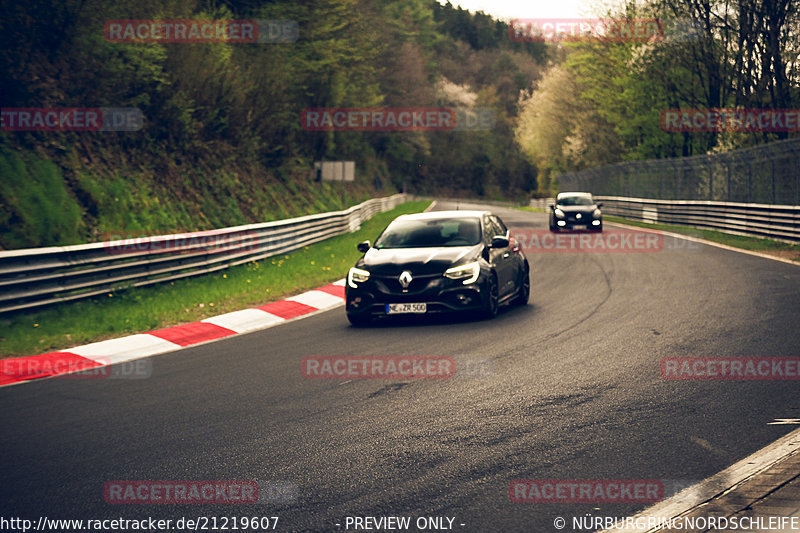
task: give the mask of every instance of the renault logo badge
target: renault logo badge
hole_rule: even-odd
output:
[[[404,289],[408,288],[413,278],[412,277],[411,273],[408,271],[403,271],[400,275],[399,277],[399,281],[401,285]]]

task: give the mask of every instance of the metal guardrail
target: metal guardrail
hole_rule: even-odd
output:
[[[0,313],[8,312],[85,298],[131,287],[139,287],[217,271],[233,266],[296,250],[332,236],[354,231],[375,214],[389,210],[408,200],[405,194],[370,200],[343,211],[325,213],[284,220],[205,231],[94,243],[81,245],[0,251]]]
[[[646,222],[684,225],[721,231],[732,234],[770,238],[790,242],[800,242],[800,206],[756,204],[750,203],[718,202],[690,200],[663,200],[606,196],[595,196],[595,200],[603,202],[603,213]]]
[[[595,200],[604,204],[602,210],[605,215],[617,216],[644,222],[683,225],[720,231],[740,235],[769,238],[793,243],[800,242],[800,206],[776,205],[688,200],[666,200],[635,198],[612,196],[594,196]],[[547,208],[555,202],[551,199],[533,199],[530,203],[530,207]]]
[[[549,206],[554,204],[555,200],[554,198],[542,198],[538,199],[531,199],[529,203],[529,207],[534,208],[541,209],[545,209],[549,208]]]

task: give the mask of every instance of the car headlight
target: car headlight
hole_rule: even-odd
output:
[[[463,280],[463,284],[469,284],[474,282],[478,279],[480,272],[480,265],[478,261],[459,266],[450,268],[445,271],[444,276],[450,279],[459,280]]]
[[[365,282],[369,279],[370,275],[368,271],[353,267],[349,270],[348,277],[348,285],[352,288],[357,288],[356,283],[361,283]]]
[[[556,208],[554,212],[556,217],[560,218],[564,218],[565,214],[564,213],[561,209],[557,208]]]
[[[593,213],[593,217],[596,218],[600,218],[601,216],[601,212],[599,208],[596,208]]]

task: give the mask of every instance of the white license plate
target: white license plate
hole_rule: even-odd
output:
[[[574,225],[572,226],[573,230],[583,230],[587,229],[587,225]]]
[[[426,303],[399,303],[395,304],[386,304],[386,314],[396,314],[419,313],[426,313],[427,309]]]

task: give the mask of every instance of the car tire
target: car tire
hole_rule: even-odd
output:
[[[371,317],[363,315],[359,315],[347,314],[347,317],[352,326],[357,327],[367,327],[371,325],[372,321]]]
[[[604,230],[603,229],[602,222],[599,227],[593,231],[600,233]]]
[[[520,280],[518,292],[516,296],[513,301],[514,305],[524,306],[528,304],[530,297],[530,281],[529,268],[525,268],[522,275],[522,280]]]
[[[499,309],[499,289],[496,275],[492,273],[486,286],[488,295],[481,314],[484,319],[491,319],[497,316]]]

